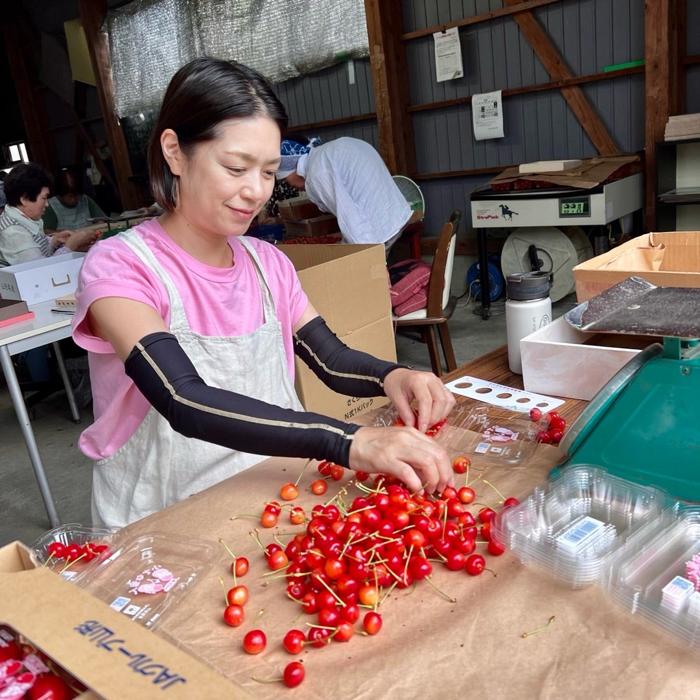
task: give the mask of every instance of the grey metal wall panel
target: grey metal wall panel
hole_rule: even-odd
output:
[[[687,113],[696,113],[700,112],[700,65],[695,65],[693,66],[689,66],[686,73],[686,89]]]
[[[700,3],[695,0],[690,0],[687,4],[687,53],[691,55],[694,54],[700,54]]]
[[[481,142],[473,141],[470,108],[465,105],[413,114],[418,173],[503,166],[534,160],[594,156],[596,151],[559,91],[512,96],[504,99],[504,120],[505,138]],[[460,29],[465,76],[461,79],[439,83],[435,81],[433,37],[416,39],[405,44],[408,64],[410,101],[415,104],[446,100],[492,90],[526,86],[551,80],[511,16]],[[643,58],[644,0],[563,0],[538,9],[534,13],[575,75],[599,73],[605,66]],[[644,82],[641,74],[588,85],[582,88],[622,150],[633,152],[644,147]],[[404,0],[403,11],[405,31],[411,31],[500,8],[500,0]],[[490,178],[422,181],[428,201],[428,226],[431,231],[450,213],[444,209],[456,201],[456,191]]]

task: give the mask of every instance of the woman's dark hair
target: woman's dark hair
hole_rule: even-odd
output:
[[[178,70],[169,83],[149,144],[148,155],[148,168],[152,192],[156,201],[165,209],[172,211],[177,203],[177,176],[173,175],[162,153],[160,142],[161,135],[165,129],[172,129],[177,135],[180,147],[184,152],[196,145],[216,137],[219,124],[226,120],[264,115],[274,120],[282,133],[286,129],[287,117],[285,109],[264,77],[252,69],[238,63],[204,57],[195,59]]]
[[[59,197],[62,197],[68,194],[81,195],[83,192],[80,180],[73,168],[63,168],[55,179],[55,184],[53,194]]]
[[[4,181],[4,190],[8,204],[16,207],[20,205],[22,196],[34,203],[44,187],[51,188],[51,177],[47,171],[41,166],[35,163],[23,163],[14,167],[9,173]]]

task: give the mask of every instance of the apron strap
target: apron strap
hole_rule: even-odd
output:
[[[244,235],[237,238],[250,257],[257,275],[262,295],[264,318],[264,322],[271,320],[276,318],[276,311],[273,298],[264,269],[251,241]]]
[[[190,331],[189,326],[181,297],[171,277],[157,259],[153,252],[140,235],[132,228],[122,233],[120,237],[145,264],[154,271],[164,285],[168,294],[170,302],[170,329],[176,336],[178,331]]]

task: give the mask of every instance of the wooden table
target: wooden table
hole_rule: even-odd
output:
[[[543,572],[523,566],[508,552],[500,557],[488,557],[489,571],[476,578],[435,565],[433,581],[457,602],[448,603],[425,584],[394,593],[381,609],[385,625],[376,637],[355,636],[350,642],[302,652],[308,675],[297,695],[305,699],[370,700],[389,698],[432,700],[475,698],[687,698],[699,696],[700,670],[697,657],[676,645],[658,629],[649,627],[615,604],[599,585],[573,591]],[[251,592],[244,625],[234,630],[222,624],[223,598],[218,575],[232,585],[228,557],[223,550],[210,571],[163,623],[160,631],[258,698],[277,698],[288,692],[279,683],[259,684],[251,678],[279,678],[281,670],[292,658],[281,649],[281,640],[288,629],[303,627],[307,616],[300,616],[296,605],[285,597],[284,582],[261,576],[267,571],[260,552],[250,536],[265,501],[276,498],[279,485],[298,476],[302,460],[270,459],[231,479],[126,528],[126,537],[158,532],[176,542],[201,538],[215,542],[221,537],[241,556],[250,557],[251,569],[245,580]],[[527,466],[492,468],[487,476],[507,494],[524,495],[546,480],[548,472],[561,456],[557,448],[541,444]],[[451,373],[449,380],[467,374],[514,386],[519,382],[507,369],[505,350],[497,350]],[[240,649],[245,632],[261,627],[268,636],[268,649],[260,656],[246,656]],[[307,487],[316,474],[306,473],[302,476],[299,503],[307,510],[319,500],[309,494]],[[586,402],[568,400],[560,412],[571,422]],[[495,505],[497,498],[486,486],[477,486],[478,500]],[[272,532],[261,530],[263,543],[272,542]],[[523,639],[522,634],[544,626],[540,633]],[[332,481],[326,500],[338,485]],[[289,532],[292,525],[281,525],[282,532]]]

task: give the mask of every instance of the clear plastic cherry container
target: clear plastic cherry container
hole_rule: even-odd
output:
[[[31,549],[35,566],[45,566],[60,574],[65,580],[76,582],[88,571],[110,556],[112,543],[117,533],[117,529],[107,528],[95,528],[73,523],[65,524],[46,532],[36,540]]]
[[[614,552],[642,527],[658,518],[671,505],[667,494],[657,489],[622,480],[597,467],[589,465],[577,465],[565,469],[557,480],[537,489],[520,504],[508,509],[498,516],[494,524],[494,535],[524,563],[537,565],[574,588],[581,588],[599,581],[606,557]]]
[[[111,555],[79,579],[78,584],[94,596],[106,602],[110,607],[149,629],[155,629],[167,615],[169,609],[179,603],[209,570],[217,559],[219,552],[214,543],[192,538],[185,540],[156,533],[127,539],[120,538],[114,545]]]
[[[700,507],[675,505],[642,529],[609,558],[601,577],[601,584],[615,600],[631,613],[638,615],[672,633],[682,642],[691,648],[700,649]]]

